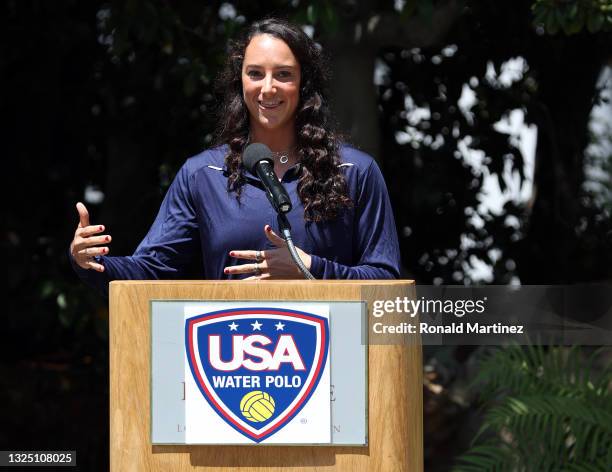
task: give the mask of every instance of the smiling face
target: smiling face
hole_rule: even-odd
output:
[[[300,65],[288,45],[283,41],[267,34],[261,34],[252,38],[245,51],[242,72],[242,78],[243,96],[250,115],[251,129],[257,134],[273,132],[284,132],[293,134],[296,109],[298,105],[301,74]]]

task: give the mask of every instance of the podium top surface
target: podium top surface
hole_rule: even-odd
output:
[[[218,285],[227,286],[294,286],[298,284],[302,287],[310,285],[312,286],[331,285],[356,286],[361,286],[365,285],[372,286],[397,286],[414,285],[416,281],[409,279],[400,279],[386,280],[382,279],[370,280],[350,279],[352,280],[337,280],[333,279],[323,280],[309,280],[294,279],[290,280],[186,280],[117,280],[109,282],[111,287],[124,285],[128,286],[139,285],[175,285],[208,286]]]
[[[183,299],[275,300],[377,300],[394,299],[399,296],[406,296],[415,290],[414,280],[281,280],[275,281],[205,280],[140,280],[138,281],[114,281],[110,283],[110,304],[112,309],[113,304],[126,296],[133,300],[138,300]]]

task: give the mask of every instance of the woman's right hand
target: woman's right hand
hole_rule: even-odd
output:
[[[103,273],[105,269],[103,265],[95,262],[94,257],[109,254],[109,247],[100,245],[110,243],[111,239],[111,235],[97,235],[105,230],[104,225],[90,225],[88,211],[83,203],[80,202],[76,204],[76,208],[79,215],[79,222],[73,239],[70,246],[70,252],[77,265],[84,269],[93,269]]]

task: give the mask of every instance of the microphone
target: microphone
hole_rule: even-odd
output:
[[[243,164],[250,173],[259,177],[265,189],[267,197],[277,213],[282,214],[288,213],[292,208],[291,200],[285,189],[276,176],[274,172],[274,162],[271,150],[265,145],[261,143],[252,143],[247,146],[243,154],[242,159]]]

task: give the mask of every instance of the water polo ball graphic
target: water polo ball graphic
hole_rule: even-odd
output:
[[[275,401],[267,392],[259,391],[252,391],[243,396],[240,402],[240,409],[244,417],[251,422],[262,422],[271,418],[274,413],[275,407]]]

